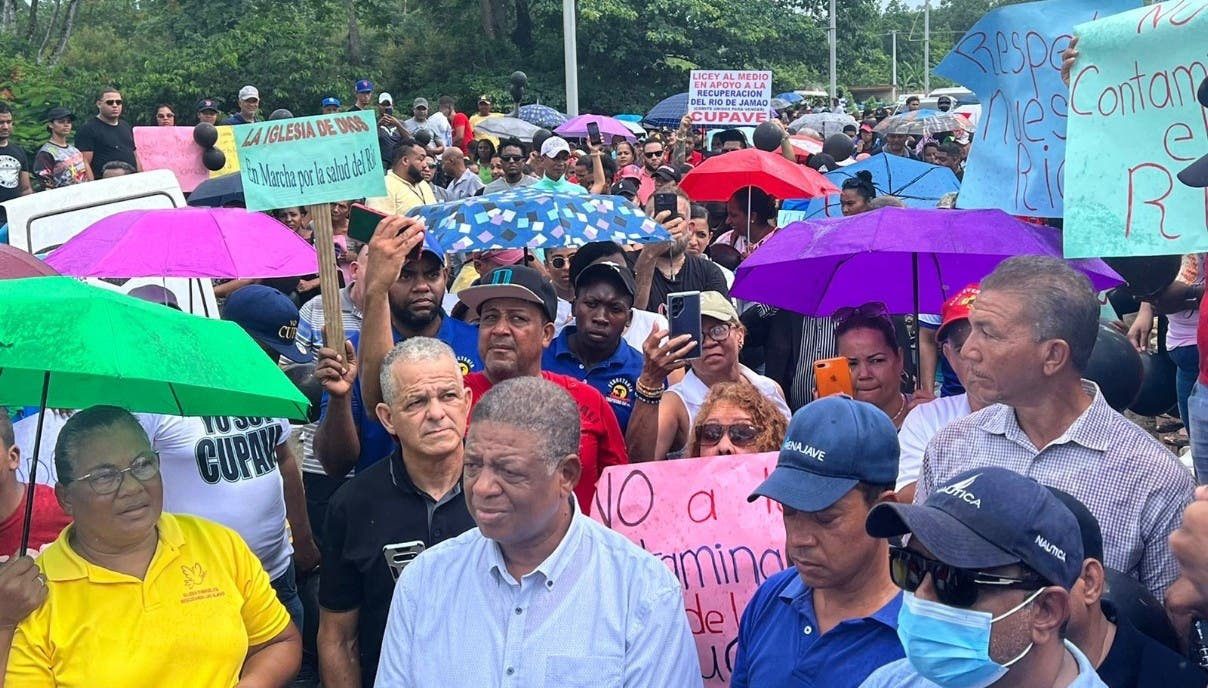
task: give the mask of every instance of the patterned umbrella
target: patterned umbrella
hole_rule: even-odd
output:
[[[549,106],[537,104],[529,104],[520,107],[518,113],[519,118],[534,125],[551,130],[565,123],[568,119],[566,115]]]
[[[507,248],[551,248],[580,245],[595,241],[613,241],[620,244],[661,242],[671,239],[666,230],[647,216],[640,208],[618,196],[579,195],[524,188],[444,203],[415,207],[406,214],[424,219],[428,232],[439,245],[448,251],[483,250]]]
[[[851,115],[828,112],[805,114],[791,122],[787,127],[790,133],[796,133],[804,128],[812,129],[818,132],[825,138],[837,133],[842,133],[844,127],[849,125],[856,126],[856,121]]]
[[[973,126],[967,118],[951,113],[946,113],[935,110],[921,109],[888,117],[874,127],[874,131],[883,134],[904,134],[914,136],[923,136],[940,132],[955,131],[973,132]]]
[[[648,112],[643,120],[643,124],[648,128],[669,127],[673,128],[678,127],[681,119],[688,110],[689,93],[685,92],[668,97],[659,102]]]
[[[475,132],[481,132],[501,139],[505,138],[514,137],[525,143],[531,142],[534,134],[541,128],[526,121],[512,117],[500,116],[502,117],[489,117],[475,126]]]

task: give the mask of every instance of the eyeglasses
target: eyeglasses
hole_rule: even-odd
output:
[[[552,257],[549,261],[551,266],[557,269],[564,269],[568,267],[575,254],[571,254],[570,256],[564,256],[560,255]]]
[[[924,556],[904,548],[890,546],[890,572],[893,583],[905,591],[913,593],[920,587],[926,575],[930,574],[939,602],[949,606],[967,608],[975,604],[982,586],[992,586],[1001,590],[1015,589],[1026,590],[1038,590],[1048,586],[1047,582],[1038,577],[1016,578],[996,575],[974,570],[959,568]]]
[[[832,317],[837,320],[837,324],[841,325],[852,318],[857,317],[868,319],[875,319],[879,318],[889,320],[889,313],[886,304],[882,302],[869,302],[860,306],[854,307],[841,307],[834,312]]]
[[[436,164],[428,164],[425,166],[429,169],[436,169]]]
[[[645,157],[650,158],[654,158],[663,156],[664,150],[660,150],[658,151],[644,152]]]
[[[112,494],[118,491],[127,472],[141,483],[150,480],[159,474],[159,453],[154,451],[148,451],[137,455],[128,467],[120,470],[110,467],[102,468],[77,478],[72,482],[86,482],[95,493],[102,496]]]
[[[505,155],[500,157],[501,161],[506,162],[517,162],[522,161],[526,158],[522,155]]]
[[[717,342],[724,342],[729,338],[733,325],[726,323],[722,324],[714,325],[705,331],[705,335],[710,339]]]
[[[699,426],[696,432],[702,446],[715,446],[728,434],[732,444],[739,447],[745,447],[751,445],[756,440],[759,430],[754,425],[747,423],[739,423],[728,425],[716,423],[706,423]]]
[[[123,104],[123,100],[119,99],[111,99],[103,101],[106,105],[113,106],[118,106]]]

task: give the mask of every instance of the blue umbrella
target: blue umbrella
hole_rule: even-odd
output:
[[[188,205],[198,207],[222,207],[230,203],[237,202],[241,204],[245,201],[241,173],[235,172],[204,180],[188,196]]]
[[[617,114],[612,117],[618,120],[626,122],[640,123],[643,119],[641,115],[635,114]]]
[[[646,115],[642,122],[649,128],[667,127],[674,128],[679,126],[681,120],[688,110],[689,93],[685,92],[668,97],[656,104]]]
[[[795,92],[784,92],[773,97],[792,103],[796,103],[805,99],[802,96]]]
[[[580,245],[596,241],[613,241],[620,244],[661,242],[671,239],[666,230],[647,216],[639,207],[617,196],[570,194],[524,188],[449,202],[415,207],[408,212],[408,216],[421,217],[434,241],[448,251],[484,250],[508,248],[553,248]]]
[[[892,195],[901,198],[907,208],[935,208],[938,201],[945,194],[959,191],[960,183],[949,168],[931,164],[885,153],[880,153],[864,160],[829,172],[824,175],[840,188],[846,179],[855,178],[857,172],[865,170],[871,172],[878,195]],[[782,214],[777,223],[782,226],[792,221],[842,216],[838,195],[800,200],[785,200],[782,204]]]
[[[552,130],[569,120],[566,115],[549,106],[537,104],[529,104],[520,107],[518,113],[519,118],[536,126]]]

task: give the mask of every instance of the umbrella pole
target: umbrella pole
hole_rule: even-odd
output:
[[[921,349],[920,343],[921,335],[919,285],[919,277],[918,254],[912,252],[913,294],[914,316],[914,331],[912,356],[915,374],[915,390],[921,386],[921,367],[920,363]]]
[[[50,372],[46,371],[44,375],[40,404],[40,410],[36,428],[35,440],[32,460],[27,480],[23,526],[18,556],[25,556],[28,546],[35,493],[37,469],[45,416],[47,412],[47,402]]]

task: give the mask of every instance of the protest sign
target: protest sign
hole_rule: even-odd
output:
[[[1064,250],[1066,257],[1167,255],[1207,251],[1208,243],[1208,192],[1180,184],[1176,174],[1208,150],[1208,114],[1196,100],[1196,91],[1208,74],[1203,46],[1208,45],[1208,1],[1170,0],[1077,26],[1079,58],[1071,73],[1065,183]]]
[[[193,127],[148,127],[133,127],[137,158],[144,171],[163,169],[170,170],[175,174],[182,191],[191,192],[204,180],[226,173],[226,169],[214,172],[205,168],[202,162],[203,148],[193,140]],[[227,167],[234,167],[230,171],[238,171],[232,146],[232,151],[224,151],[227,155]],[[224,132],[228,141],[233,141],[230,126],[217,127],[221,139]]]
[[[752,126],[769,120],[772,82],[772,73],[768,71],[725,71],[691,70],[688,109],[694,123],[700,125],[731,126],[745,125]]]
[[[982,107],[958,200],[959,208],[997,208],[1013,214],[1043,217],[1061,217],[1068,89],[1060,78],[1061,54],[1069,46],[1075,25],[1139,6],[1139,0],[1050,0],[1002,7],[987,13],[968,31],[935,69],[935,73],[961,83],[976,93]]]
[[[260,210],[329,202],[366,197],[384,196],[386,192],[377,136],[377,125],[372,112],[344,112],[310,117],[270,121],[238,126],[235,135],[246,203],[249,210]]]
[[[214,147],[222,151],[225,157],[225,165],[220,169],[211,173],[211,178],[240,171],[233,125],[216,126],[219,135]]]
[[[688,621],[698,649],[703,677],[707,686],[728,686],[735,659],[739,621],[749,599],[764,580],[790,565],[784,554],[784,533],[780,506],[765,498],[749,504],[746,498],[775,467],[777,453],[766,453],[615,466],[605,469],[598,483],[591,517],[625,536],[664,562],[673,572],[683,588]]]

